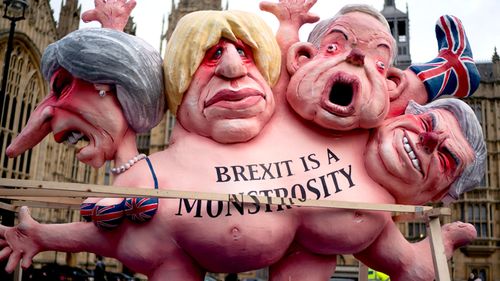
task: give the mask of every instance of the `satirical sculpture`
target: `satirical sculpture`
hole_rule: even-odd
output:
[[[205,11],[188,14],[179,21],[167,47],[165,65],[165,77],[168,100],[170,111],[177,115],[177,119],[186,130],[215,140],[222,143],[231,143],[247,141],[259,134],[274,112],[275,102],[271,88],[277,81],[280,69],[280,51],[270,29],[258,16],[248,13],[234,11],[224,12]],[[192,38],[198,39],[193,43]]]
[[[383,121],[387,115],[397,115],[413,96],[421,103],[428,101],[425,86],[416,75],[405,77],[394,69],[388,71],[394,46],[386,29],[376,18],[360,11],[344,10],[318,37],[320,44],[317,52],[312,46],[290,45],[298,39],[297,32],[301,25],[316,20],[308,11],[315,1],[263,4],[263,8],[276,14],[281,22],[278,38],[281,54],[271,32],[259,18],[248,13],[228,11],[195,13],[182,20],[170,41],[165,57],[165,80],[170,109],[177,113],[179,123],[174,129],[169,148],[136,163],[115,179],[115,185],[197,191],[283,197],[283,204],[275,206],[257,201],[244,203],[179,199],[161,200],[156,214],[148,223],[139,225],[125,221],[109,232],[86,222],[44,226],[31,219],[26,208],[21,210],[19,227],[0,229],[0,237],[8,243],[0,252],[0,259],[10,257],[6,270],[12,270],[21,258],[23,267],[29,266],[34,255],[43,250],[86,251],[117,258],[132,270],[146,274],[150,280],[201,280],[206,272],[238,272],[270,266],[271,280],[327,280],[334,269],[337,254],[352,253],[373,267],[390,273],[393,280],[432,280],[433,272],[428,242],[409,244],[394,225],[388,213],[337,209],[297,208],[289,198],[302,199],[418,204],[442,199],[448,191],[453,197],[475,186],[475,181],[463,182],[459,176],[464,171],[480,175],[485,153],[479,124],[470,109],[463,102],[446,100],[432,103],[429,113],[421,114],[419,107],[412,114]],[[388,183],[385,174],[374,178],[375,168],[365,161],[386,151],[384,131],[406,122],[416,127],[393,147],[406,157],[402,166],[420,172],[432,162],[445,161],[440,171],[450,171],[444,181],[428,179],[440,187],[427,189],[425,185],[411,186],[411,196]],[[61,103],[66,81],[76,74],[62,64],[63,69],[50,66],[54,96],[38,109],[40,121],[31,125],[45,124],[45,133],[58,131],[46,117],[52,107],[45,104]],[[447,255],[476,236],[470,224],[454,223],[443,227]],[[96,81],[83,77],[82,91],[99,101],[101,91],[106,90],[105,98],[114,97],[109,81]],[[309,118],[300,111],[326,97],[328,115],[321,119]],[[337,106],[330,105],[339,88],[352,94]],[[398,241],[391,256],[381,258],[381,249],[389,241]],[[44,135],[15,149],[19,153],[39,142]],[[281,59],[293,76],[284,71],[275,86]],[[368,22],[369,41],[356,26]],[[307,83],[315,90],[310,100],[301,87]],[[350,129],[378,127],[370,136],[368,131]],[[113,158],[94,156],[97,164]],[[120,105],[115,101],[108,106],[120,112]],[[357,32],[352,34],[342,29],[348,25]],[[110,120],[99,126],[104,128],[116,121]],[[445,140],[439,130],[446,130],[449,135]],[[322,78],[312,85],[309,77]],[[65,131],[81,130],[82,124]],[[367,143],[377,149],[364,150]],[[375,56],[363,54],[376,49]],[[374,42],[370,39],[374,33],[379,35]],[[377,258],[387,262],[370,263]],[[395,74],[404,78],[390,80]],[[414,158],[423,159],[417,166]],[[457,152],[458,145],[467,149]],[[25,132],[17,143],[23,143]],[[157,109],[165,103],[159,100]]]
[[[7,156],[16,156],[36,144],[52,131],[57,142],[68,142],[75,145],[80,139],[87,139],[90,143],[77,152],[77,159],[96,168],[101,167],[107,160],[112,160],[118,166],[112,169],[113,174],[118,175],[146,156],[138,153],[136,142],[136,133],[145,132],[157,125],[162,118],[165,108],[165,97],[163,92],[162,61],[158,52],[141,39],[113,29],[102,28],[78,30],[49,46],[42,57],[42,68],[44,75],[51,85],[51,92],[36,109],[24,130],[7,149]],[[104,227],[109,228],[117,225],[123,219],[125,206],[133,219],[141,219],[136,210],[141,208],[133,197],[127,200],[90,198],[83,203],[82,213],[89,221],[93,215],[95,222]],[[151,205],[156,199],[142,199],[141,205]]]

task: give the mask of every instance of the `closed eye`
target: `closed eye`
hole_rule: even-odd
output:
[[[449,171],[451,173],[455,172],[456,168],[460,165],[461,162],[459,158],[451,151],[445,146],[440,147],[439,157],[443,159],[439,161],[447,165],[444,165],[445,171]]]
[[[435,124],[435,120],[431,114],[425,114],[427,115],[423,115],[421,119],[423,121],[421,122],[425,132],[432,132]]]

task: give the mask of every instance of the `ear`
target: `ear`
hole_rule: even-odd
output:
[[[395,100],[400,97],[404,90],[407,86],[407,82],[406,77],[402,70],[399,69],[394,67],[390,67],[388,70],[386,80],[389,96],[391,102]]]
[[[288,51],[287,58],[287,64],[286,62],[288,72],[292,75],[303,65],[311,60],[316,54],[317,50],[311,43],[305,42],[297,42],[290,47]]]

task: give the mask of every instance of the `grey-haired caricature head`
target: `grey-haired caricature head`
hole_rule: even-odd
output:
[[[422,114],[437,109],[443,109],[452,113],[460,125],[461,131],[474,152],[474,160],[465,167],[463,171],[453,182],[444,198],[442,200],[446,203],[458,199],[459,195],[463,193],[471,190],[477,187],[485,175],[485,166],[487,155],[486,146],[482,130],[482,127],[472,109],[460,99],[445,99],[437,100],[426,105],[420,105],[414,102],[410,102],[406,110],[406,114]]]
[[[163,83],[162,60],[160,54],[151,46],[140,38],[112,29],[100,28],[98,29],[83,29],[72,32],[60,40],[48,46],[42,58],[42,70],[45,77],[48,81],[58,69],[63,68],[76,77],[91,83],[100,84],[107,84],[116,86],[117,96],[129,125],[138,133],[147,131],[157,125],[163,116],[166,107],[165,96],[163,90]]]
[[[397,203],[414,204],[422,204],[441,200],[446,203],[458,199],[459,195],[477,187],[484,175],[486,156],[486,147],[483,137],[482,128],[473,111],[464,101],[449,98],[437,100],[426,105],[420,105],[412,101],[407,107],[405,115],[387,119],[380,127],[373,130],[365,152],[365,165],[370,176],[378,183],[386,188],[396,199]]]
[[[7,155],[14,157],[35,146],[51,132],[57,142],[67,142],[74,145],[84,139],[89,143],[78,149],[76,156],[78,160],[97,168],[102,166],[108,160],[113,160],[125,150],[132,154],[135,149],[135,134],[150,130],[162,120],[166,106],[163,84],[162,60],[158,52],[143,40],[116,30],[102,28],[100,29],[85,29],[74,31],[58,41],[48,46],[42,58],[42,72],[50,84],[50,94],[39,103],[21,132],[12,142],[7,150]]]
[[[346,131],[359,128],[371,129],[379,126],[388,115],[390,107],[391,93],[388,89],[392,83],[387,77],[394,72],[390,66],[394,58],[397,47],[386,19],[376,10],[372,7],[367,5],[347,5],[332,18],[319,22],[311,32],[308,41],[295,43],[288,52],[288,69],[291,75],[286,94],[287,100],[296,113],[303,118],[328,129],[339,131]]]

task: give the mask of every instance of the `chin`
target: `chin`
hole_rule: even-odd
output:
[[[105,160],[103,156],[97,155],[91,155],[84,157],[77,155],[77,159],[81,162],[94,168],[98,169],[102,167],[105,163]]]
[[[225,126],[221,128],[216,128],[212,131],[211,138],[220,143],[239,143],[246,142],[252,139],[258,135],[262,131],[262,126],[258,125],[244,125],[239,122],[233,121],[237,123],[230,126]]]
[[[335,118],[337,119],[331,118],[318,118],[313,120],[313,122],[319,125],[324,128],[331,130],[338,131],[349,131],[357,128],[358,127],[356,122],[350,118],[348,119],[349,118],[344,119],[340,117]]]

